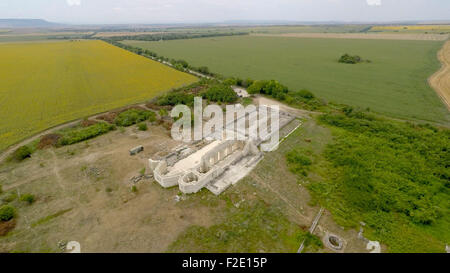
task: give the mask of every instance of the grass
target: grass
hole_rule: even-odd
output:
[[[314,201],[329,209],[338,224],[345,227],[358,229],[361,221],[366,223],[364,235],[370,239],[386,244],[389,252],[443,252],[449,239],[448,186],[448,171],[446,167],[448,160],[449,130],[438,130],[429,126],[418,126],[375,118],[367,114],[349,113],[348,116],[341,114],[322,115],[320,127],[327,126],[333,133],[334,139],[321,143],[322,148],[318,149],[308,144],[296,145],[286,155],[290,170],[298,175],[298,181],[310,190]],[[314,144],[322,136],[316,131],[311,136]]]
[[[373,111],[397,118],[414,119],[449,124],[450,120],[449,113],[435,92],[428,86],[427,78],[439,69],[440,64],[436,56],[443,43],[432,41],[363,40],[343,39],[325,39],[243,36],[159,42],[126,41],[123,43],[148,49],[170,58],[184,59],[194,66],[208,66],[210,70],[227,76],[258,79],[276,79],[293,90],[308,89],[319,97],[331,102],[341,103],[360,107],[364,109],[369,108]],[[354,65],[339,64],[338,60],[344,53],[358,55],[373,62]]]
[[[215,253],[249,253],[272,252],[295,253],[302,240],[305,236],[305,232],[301,230],[298,226],[289,221],[280,211],[260,201],[254,201],[237,208],[228,204],[225,220],[221,223],[212,226],[207,228],[200,226],[191,226],[174,241],[169,247],[168,252],[174,252]]]
[[[32,223],[31,226],[32,227],[34,228],[35,227],[46,223],[62,215],[63,215],[68,212],[72,210],[72,208],[68,209],[67,209],[59,211],[57,213],[50,215],[49,215],[38,220]]]
[[[0,44],[0,72],[2,79],[0,90],[0,150],[4,149],[10,145],[50,127],[101,112],[150,99],[172,89],[193,83],[198,79],[186,73],[180,72],[158,63],[115,47],[100,41],[61,41],[59,42],[24,43],[14,43]]]

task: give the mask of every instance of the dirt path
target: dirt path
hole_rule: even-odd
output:
[[[47,129],[35,135],[25,139],[15,144],[0,152],[0,163],[7,159],[7,157],[13,153],[17,149],[22,146],[26,145],[36,140],[45,135],[49,134],[54,133],[62,129],[71,127],[76,125],[80,123],[83,119],[78,119],[73,121],[72,121],[58,125],[54,127]],[[142,107],[148,110],[152,109],[147,108],[145,103],[137,103],[139,104],[134,104],[118,108],[112,109],[111,110],[95,114],[87,118],[96,121],[102,121],[97,119],[100,116],[106,113],[115,111],[129,107],[133,107],[134,106],[138,107]]]
[[[447,41],[439,52],[438,57],[442,64],[441,69],[429,78],[429,83],[432,88],[436,91],[446,105],[448,110],[450,110],[450,41]]]

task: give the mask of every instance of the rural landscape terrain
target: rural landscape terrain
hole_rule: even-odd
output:
[[[38,20],[0,20],[0,203],[0,253],[70,252],[68,242],[78,242],[83,252],[296,253],[443,253],[449,251],[450,231],[450,25],[445,23],[272,24],[98,25],[67,25]],[[181,151],[204,148],[205,142],[187,144],[171,138],[171,127],[177,119],[170,116],[172,108],[181,103],[193,108],[194,97],[201,97],[209,104],[218,104],[226,113],[226,105],[276,105],[293,120],[280,130],[278,149],[264,153],[248,174],[217,196],[205,188],[193,194],[187,194],[177,187],[163,188],[148,159],[169,157]]]

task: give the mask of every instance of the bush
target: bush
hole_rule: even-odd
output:
[[[202,97],[211,101],[217,102],[232,103],[237,101],[238,97],[236,93],[234,91],[230,86],[222,84],[218,84],[211,87],[206,91],[202,93]]]
[[[33,153],[32,149],[28,146],[21,146],[13,153],[12,158],[18,161],[22,161],[27,158],[31,157],[32,152]]]
[[[190,106],[193,106],[194,100],[194,95],[185,93],[186,92],[179,91],[181,92],[175,92],[169,93],[159,98],[157,102],[157,105],[164,106],[168,105],[172,106],[176,106],[177,105],[182,104]]]
[[[360,63],[363,62],[362,58],[359,56],[358,55],[352,56],[348,54],[345,54],[341,56],[339,60],[339,63],[354,64]]]
[[[148,127],[146,123],[142,123],[138,124],[138,130],[143,131],[147,131],[148,129]]]
[[[113,125],[102,122],[96,124],[89,127],[83,128],[81,127],[73,128],[67,131],[63,131],[62,134],[63,136],[59,139],[58,144],[63,146],[67,145],[71,145],[79,142],[93,138],[106,133],[110,131],[115,129],[115,126]]]
[[[0,207],[0,221],[8,221],[14,218],[15,216],[15,208],[11,206],[7,205],[5,205]]]
[[[298,91],[295,93],[299,96],[304,98],[308,100],[313,99],[315,98],[314,94],[311,92],[307,90],[303,89],[303,90]]]
[[[200,73],[204,74],[209,75],[211,74],[208,67],[204,66],[194,69]]]
[[[276,99],[281,100],[287,99],[286,98],[286,96],[289,91],[289,89],[285,86],[274,80],[269,80],[271,81],[257,81],[252,84],[247,90],[249,94],[263,94],[271,96]]]
[[[122,126],[127,127],[144,121],[149,120],[152,122],[156,121],[156,114],[150,111],[143,110],[137,109],[130,109],[119,114],[115,119],[115,124],[119,126]]]
[[[32,204],[35,200],[35,196],[31,194],[25,194],[21,196],[20,201],[27,202],[28,204]]]

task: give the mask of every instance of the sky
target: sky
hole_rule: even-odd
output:
[[[195,23],[220,22],[234,20],[262,20],[307,21],[380,22],[416,20],[422,21],[437,20],[450,20],[450,0],[0,0],[0,18],[26,18],[45,19],[53,22],[79,24],[106,24],[177,23]]]

